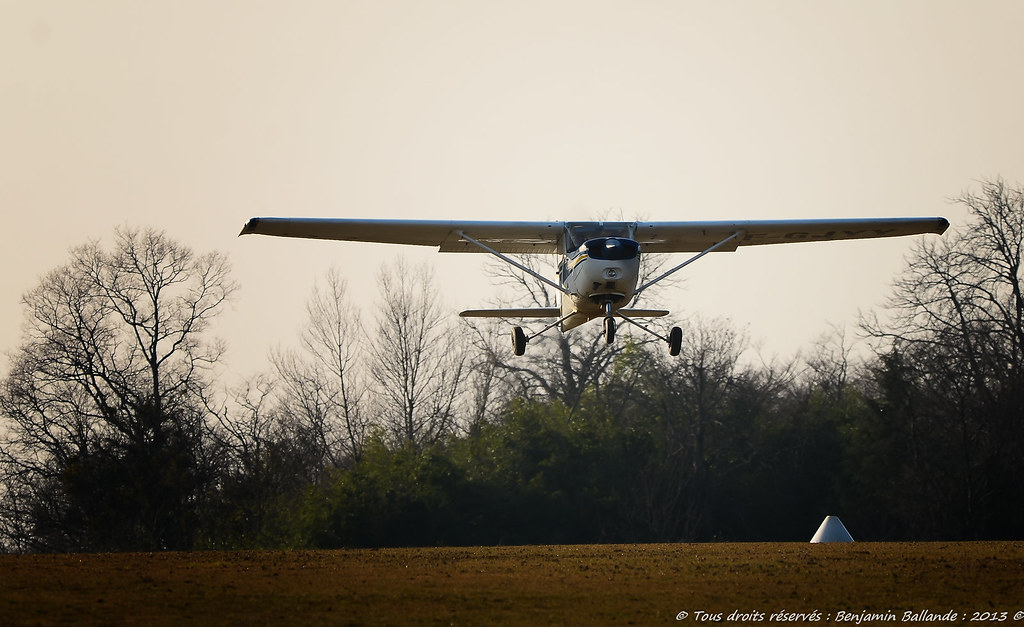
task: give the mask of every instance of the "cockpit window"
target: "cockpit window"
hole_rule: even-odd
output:
[[[639,253],[639,244],[633,240],[608,237],[589,240],[585,244],[589,257],[594,259],[609,260],[627,260],[635,258]]]
[[[633,231],[634,223],[624,222],[586,222],[582,223],[568,223],[567,228],[568,241],[565,250],[570,251],[575,250],[589,240],[600,238],[610,238],[633,239]]]

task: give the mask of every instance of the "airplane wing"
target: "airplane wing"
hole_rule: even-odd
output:
[[[635,236],[644,252],[700,252],[727,238],[738,231],[742,231],[742,236],[717,250],[733,251],[739,246],[893,237],[929,233],[942,234],[950,225],[944,217],[918,218],[835,219],[715,222],[637,222]]]
[[[700,252],[740,231],[742,235],[717,250],[732,251],[739,246],[891,237],[929,233],[942,234],[950,224],[942,217],[916,218],[831,219],[754,221],[608,222],[545,222],[406,220],[319,218],[258,218],[249,219],[240,233],[305,238],[433,246],[441,252],[485,252],[464,237],[463,233],[501,253],[558,253],[560,241],[569,228],[609,227],[632,228],[635,238],[646,252]]]
[[[239,235],[257,234],[290,237],[431,246],[438,247],[440,252],[485,252],[481,248],[462,238],[458,232],[465,232],[475,239],[502,253],[558,253],[558,241],[564,236],[565,223],[561,222],[529,222],[353,219],[319,218],[252,218],[246,224]]]

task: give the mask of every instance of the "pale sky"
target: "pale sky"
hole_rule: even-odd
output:
[[[963,212],[949,201],[984,178],[1002,176],[1013,185],[1024,183],[1024,36],[1024,3],[1015,1],[558,1],[257,1],[0,0],[0,265],[0,352],[14,351],[21,337],[21,297],[49,270],[67,261],[69,248],[111,234],[118,225],[157,227],[199,251],[227,252],[241,288],[218,330],[230,346],[229,366],[240,373],[261,370],[269,348],[294,340],[313,283],[335,264],[369,313],[378,265],[397,256],[431,265],[448,310],[486,305],[501,292],[478,275],[487,255],[442,255],[428,249],[235,235],[251,216],[305,216],[570,220],[613,214],[655,220],[762,219],[944,215],[960,225]],[[678,321],[698,312],[730,318],[770,352],[791,356],[834,324],[851,325],[858,310],[882,304],[913,240],[749,248],[710,256],[683,271],[689,280],[666,295]]]

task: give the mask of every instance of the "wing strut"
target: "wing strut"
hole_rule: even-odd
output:
[[[650,287],[699,259],[705,255],[718,249],[729,242],[742,236],[746,232],[743,230],[737,230],[730,236],[714,244],[708,248],[659,276],[636,289],[634,296],[635,299],[644,290]]]
[[[562,293],[568,295],[572,296],[566,289],[533,270],[471,237],[463,231],[459,230],[457,234],[464,239],[515,267],[525,272]]]
[[[670,341],[668,337],[663,336],[650,328],[635,321],[626,316],[620,314],[616,311],[615,316],[637,327],[663,341],[668,342]]]
[[[577,314],[575,311],[560,318],[554,322],[550,324],[545,327],[540,331],[528,337],[528,340],[535,338],[541,335],[550,329],[561,323],[570,317]]]

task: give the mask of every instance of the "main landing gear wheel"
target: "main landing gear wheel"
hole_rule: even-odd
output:
[[[512,340],[515,356],[522,356],[525,352],[526,347],[528,340],[522,327],[513,327],[512,334]]]
[[[605,339],[607,344],[612,344],[614,340],[615,334],[616,326],[614,318],[610,317],[604,317],[604,331]]]
[[[670,332],[669,337],[669,352],[671,356],[678,356],[681,350],[682,332],[681,327],[673,327]]]

